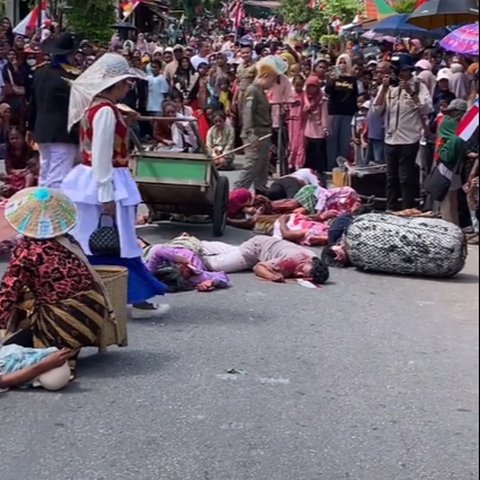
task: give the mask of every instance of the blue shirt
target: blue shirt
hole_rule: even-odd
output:
[[[383,114],[376,111],[371,107],[368,113],[367,118],[368,138],[374,140],[385,140],[385,123]]]
[[[169,91],[169,86],[167,81],[163,75],[155,76],[148,76],[148,89],[147,112],[162,112],[162,106],[165,96]]]

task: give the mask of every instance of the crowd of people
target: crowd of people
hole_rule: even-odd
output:
[[[107,45],[76,39],[70,32],[58,32],[50,21],[30,38],[15,36],[8,18],[0,23],[0,157],[5,158],[5,173],[1,178],[5,223],[21,236],[7,245],[11,258],[0,288],[0,330],[6,328],[9,336],[0,352],[0,386],[38,383],[41,375],[69,363],[69,380],[75,376],[76,359],[81,347],[97,345],[102,324],[113,315],[110,299],[94,265],[117,265],[128,269],[128,299],[134,319],[167,314],[169,307],[149,302],[154,296],[181,290],[209,291],[231,286],[228,273],[251,270],[259,277],[276,283],[299,278],[320,286],[329,280],[328,255],[321,256],[307,246],[336,246],[354,219],[368,209],[359,192],[348,186],[330,187],[328,172],[344,164],[356,167],[385,166],[387,210],[395,212],[417,208],[418,171],[416,164],[421,150],[421,168],[428,172],[437,167],[453,180],[441,204],[441,217],[464,228],[474,228],[478,219],[478,137],[466,143],[455,135],[458,122],[478,96],[478,59],[447,55],[416,40],[371,46],[348,40],[340,50],[285,36],[292,32],[275,26],[256,28],[254,21],[241,37],[208,22],[185,37],[183,44],[163,45],[155,35],[139,33],[135,39],[122,41],[116,33]],[[240,177],[229,196],[228,221],[232,226],[252,229],[259,234],[238,247],[218,242],[205,242],[185,234],[164,245],[150,245],[136,236],[137,206],[143,201],[129,167],[130,131],[147,147],[157,151],[196,152],[204,149],[219,170],[235,169],[235,148],[242,146],[246,157]],[[277,139],[283,132],[289,175],[271,178],[280,155]],[[107,250],[103,224],[110,216],[115,234]],[[52,386],[65,384],[65,378],[59,373]],[[139,121],[139,115],[151,117],[151,122]],[[13,344],[25,350],[11,350]]]

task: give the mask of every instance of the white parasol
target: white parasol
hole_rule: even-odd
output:
[[[105,54],[84,72],[71,84],[68,124],[69,131],[83,116],[85,111],[90,105],[95,96],[103,91],[124,80],[131,78],[146,79],[146,74],[140,70],[131,68],[125,58],[120,55],[111,53]]]

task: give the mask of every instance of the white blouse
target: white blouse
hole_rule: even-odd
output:
[[[93,129],[92,146],[92,168],[93,176],[98,183],[98,201],[101,203],[109,202],[114,200],[114,193],[113,174],[114,168],[112,163],[114,150],[116,124],[117,120],[111,107],[101,107],[94,116],[92,128]]]

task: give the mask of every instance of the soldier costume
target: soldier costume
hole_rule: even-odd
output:
[[[253,182],[256,193],[265,193],[267,186],[269,167],[269,156],[271,145],[271,140],[270,138],[257,142],[259,138],[272,133],[272,121],[271,108],[264,88],[256,81],[246,89],[243,109],[241,137],[245,144],[255,143],[244,149],[246,160],[246,166],[240,178],[235,184],[235,188],[250,188]],[[258,64],[257,69],[257,78],[267,75],[277,76],[279,73],[275,64],[269,60]]]
[[[28,131],[33,133],[34,139],[38,143],[40,154],[40,172],[39,185],[50,188],[58,189],[65,177],[73,167],[78,152],[78,131],[74,130],[70,134],[67,130],[70,84],[81,72],[68,63],[68,55],[74,52],[76,48],[75,41],[71,34],[63,33],[58,38],[45,41],[42,45],[43,52],[51,54],[53,58],[52,62],[37,69],[34,76],[32,100],[27,127]]]

